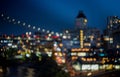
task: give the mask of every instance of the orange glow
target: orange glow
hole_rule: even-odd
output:
[[[73,51],[77,52],[81,51],[82,52],[88,52],[89,50],[89,48],[74,48],[70,50],[72,51],[75,52]]]
[[[61,43],[58,45],[61,47],[63,47],[63,44]]]
[[[72,57],[72,60],[75,60],[79,57]]]
[[[21,50],[20,50],[16,53],[20,54],[21,52]]]

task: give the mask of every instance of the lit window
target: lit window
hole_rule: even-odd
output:
[[[72,56],[76,56],[78,54],[76,53],[71,53]]]

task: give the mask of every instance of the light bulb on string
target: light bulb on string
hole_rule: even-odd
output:
[[[10,17],[7,17],[8,20]]]
[[[2,17],[5,15],[1,14],[1,18]]]
[[[24,21],[23,25],[24,27],[26,23]]]
[[[16,22],[19,24],[20,24],[20,21]]]
[[[40,31],[40,28],[38,28],[38,31]]]
[[[42,29],[42,32],[45,32],[45,29]]]
[[[16,19],[12,19],[13,23],[15,20]]]
[[[32,26],[29,24],[28,27],[29,28]]]
[[[35,29],[35,26],[33,26],[33,29]]]

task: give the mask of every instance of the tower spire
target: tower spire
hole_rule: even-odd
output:
[[[86,17],[82,10],[80,10],[76,18],[86,18]]]

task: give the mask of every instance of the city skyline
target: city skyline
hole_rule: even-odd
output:
[[[0,2],[0,13],[4,13],[6,15],[14,18],[23,22],[25,22],[28,24],[30,24],[37,27],[43,28],[47,30],[52,30],[57,32],[61,32],[64,29],[70,28],[74,28],[75,24],[75,19],[78,14],[79,11],[82,10],[86,16],[88,20],[88,24],[86,24],[90,27],[94,27],[98,28],[102,30],[106,28],[106,24],[107,16],[115,16],[115,15],[119,16],[120,12],[118,8],[119,6],[119,2],[118,0],[112,1],[113,0],[109,0],[103,1],[105,0],[98,1],[94,0],[90,1],[85,0],[85,1],[78,0],[74,1],[55,1],[57,0],[52,1],[48,1],[44,0],[45,1],[33,0],[29,1],[17,0],[18,1],[14,0],[9,1],[5,0]],[[28,30],[28,29],[21,26],[16,25],[9,23],[3,22],[1,23],[0,24],[1,28],[0,29],[0,33],[14,33],[19,34],[23,33]],[[6,28],[9,27],[9,29]]]

